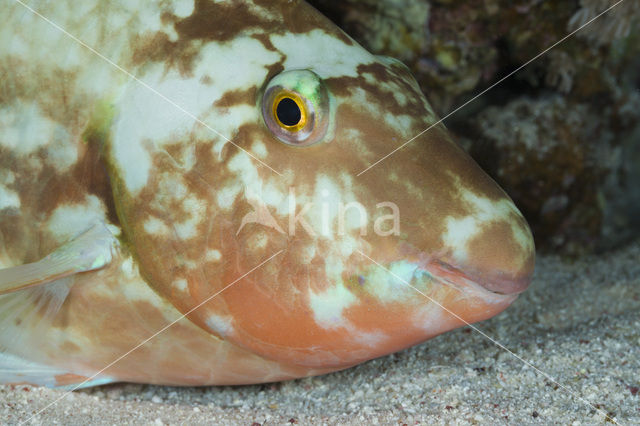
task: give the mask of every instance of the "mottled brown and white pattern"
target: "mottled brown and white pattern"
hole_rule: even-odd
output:
[[[0,361],[16,370],[0,379],[57,385],[82,381],[172,321],[191,310],[279,251],[277,256],[99,375],[97,383],[112,380],[191,385],[254,383],[313,375],[341,369],[418,343],[467,322],[481,321],[502,311],[527,287],[534,266],[533,243],[527,224],[506,194],[455,144],[440,124],[360,178],[355,174],[438,120],[408,70],[396,60],[371,55],[306,3],[295,0],[35,1],[28,5],[136,77],[135,80],[13,0],[2,0],[0,42],[0,269],[35,262],[99,223],[117,239],[113,260],[103,267],[0,297]],[[329,100],[322,116],[329,122],[325,136],[311,146],[293,147],[283,142],[267,127],[261,106],[265,89],[275,76],[308,70],[320,80]],[[368,214],[368,222],[353,208],[345,218],[341,207],[358,202]],[[22,364],[41,368],[42,374],[20,376]],[[394,273],[389,274],[358,252],[366,253]],[[406,280],[441,306],[402,283]]]

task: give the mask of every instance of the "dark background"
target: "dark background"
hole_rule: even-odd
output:
[[[445,124],[468,151],[510,195],[529,220],[539,249],[573,256],[617,248],[640,235],[640,1],[625,1],[446,119]],[[410,67],[435,110],[443,117],[591,20],[617,2],[611,0],[527,1],[487,0],[454,1],[400,0],[310,0],[314,5],[373,53],[397,57]]]

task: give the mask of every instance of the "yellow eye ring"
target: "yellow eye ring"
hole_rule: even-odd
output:
[[[272,104],[272,117],[277,124],[284,129],[291,132],[297,132],[305,128],[307,124],[308,117],[305,101],[296,93],[288,91],[284,91],[276,95]]]
[[[324,139],[327,135],[332,112],[328,91],[320,77],[311,70],[300,69],[296,70],[285,71],[273,77],[268,83],[260,100],[262,116],[264,123],[273,136],[287,145],[298,147],[310,146]]]

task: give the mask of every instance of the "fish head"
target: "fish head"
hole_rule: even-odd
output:
[[[132,81],[115,102],[117,110],[106,150],[118,215],[129,247],[149,284],[213,337],[227,340],[266,358],[313,369],[338,369],[405,348],[464,324],[486,319],[504,310],[528,286],[533,269],[534,248],[528,224],[510,199],[453,140],[436,116],[408,69],[396,60],[371,54],[303,2],[259,2],[243,10],[245,27],[221,19],[229,4],[197,2],[193,14],[174,24],[178,38],[160,61],[157,52],[146,52],[149,61],[140,70],[140,81]]]

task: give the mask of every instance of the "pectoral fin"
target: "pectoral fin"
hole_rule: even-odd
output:
[[[115,382],[112,378],[101,376],[90,378],[75,374],[59,368],[45,365],[35,362],[7,353],[0,352],[0,384],[27,384],[67,390],[74,390],[94,386],[102,385]]]
[[[79,273],[100,269],[110,263],[117,245],[117,240],[104,224],[97,224],[39,261],[0,270],[0,295],[6,294],[49,283]]]

